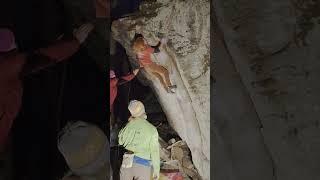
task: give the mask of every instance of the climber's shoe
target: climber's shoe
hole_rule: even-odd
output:
[[[175,89],[178,87],[175,85],[171,85],[173,86],[168,86],[169,92],[174,93],[175,93]]]
[[[176,85],[167,86],[171,89],[176,89],[177,87],[177,85]]]
[[[166,88],[167,93],[171,93],[171,91],[169,87]]]

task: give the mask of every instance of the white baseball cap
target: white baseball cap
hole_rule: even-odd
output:
[[[142,102],[141,102],[137,100],[133,100],[131,101],[130,102],[128,108],[130,112],[133,117],[139,117],[145,114],[145,108]]]

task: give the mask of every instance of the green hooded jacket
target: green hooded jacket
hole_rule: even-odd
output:
[[[160,149],[158,138],[158,133],[156,127],[155,127],[145,119],[138,117],[140,118],[132,118],[126,126],[120,131],[118,136],[119,138],[119,144],[123,146],[128,150],[134,152],[134,155],[152,161],[153,169],[154,169],[153,176],[157,176],[159,179],[160,167],[160,156],[159,147]]]

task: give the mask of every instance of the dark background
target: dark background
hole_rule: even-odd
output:
[[[95,23],[97,28],[91,33],[86,42],[77,53],[68,60],[46,69],[26,77],[23,82],[24,87],[23,104],[20,113],[14,123],[11,135],[11,151],[13,179],[18,180],[45,180],[55,179],[62,176],[66,169],[66,165],[62,156],[59,152],[56,145],[57,139],[57,134],[66,123],[68,121],[75,121],[80,120],[90,122],[98,125],[107,133],[108,128],[107,125],[108,94],[107,81],[104,69],[107,69],[108,51],[108,44],[107,34],[101,35],[101,29],[106,33],[109,21],[107,20],[94,20],[94,9],[91,11],[82,11],[81,7],[85,9],[89,1],[77,1],[76,5],[63,3],[57,0],[29,0],[31,1],[3,0],[0,6],[0,26],[10,28],[14,31],[19,50],[27,52],[32,51],[40,47],[45,47],[54,42],[60,34],[65,34],[67,38],[71,33],[73,28],[85,22],[89,21]]]
[[[13,125],[9,150],[11,165],[10,170],[14,180],[52,180],[61,177],[67,169],[64,159],[57,149],[57,134],[68,121],[76,121],[80,120],[90,122],[98,125],[109,135],[108,99],[109,93],[107,72],[109,71],[109,39],[110,19],[96,19],[92,0],[85,0],[72,1],[68,0],[33,0],[27,1],[9,0],[2,0],[0,7],[0,27],[8,27],[14,32],[19,51],[30,52],[41,47],[45,47],[55,42],[62,33],[66,37],[70,37],[73,29],[85,22],[94,22],[95,28],[79,51],[68,60],[50,67],[24,78],[23,82],[24,90],[22,106],[21,110]],[[138,9],[140,0],[119,0],[117,6],[112,9],[112,19],[116,19],[126,14],[131,13]],[[113,63],[118,75],[125,74],[131,70],[123,50],[119,47],[120,54],[122,61]],[[121,102],[127,101],[129,84],[119,88],[120,94],[127,94],[117,100]],[[117,109],[124,108],[125,103],[118,103]]]

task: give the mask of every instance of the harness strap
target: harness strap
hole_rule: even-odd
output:
[[[146,160],[148,159],[141,158],[137,156],[134,156],[133,160],[133,164],[134,163],[146,166],[151,167],[151,160]]]

